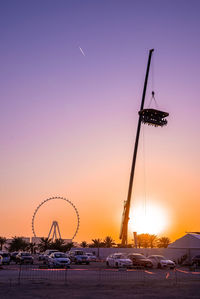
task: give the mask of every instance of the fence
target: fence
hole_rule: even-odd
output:
[[[167,270],[156,270],[120,269],[104,269],[100,268],[92,269],[88,267],[88,269],[84,268],[64,269],[41,269],[36,265],[33,266],[27,265],[16,266],[14,265],[1,270],[0,271],[0,284],[8,283],[12,284],[35,283],[42,283],[47,282],[53,284],[73,284],[94,285],[106,285],[139,284],[147,285],[152,284],[164,284],[175,285],[189,282],[200,283],[200,272],[181,270],[183,269]]]

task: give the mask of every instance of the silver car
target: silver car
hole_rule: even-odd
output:
[[[69,269],[70,263],[70,259],[66,256],[67,255],[61,252],[55,252],[51,254],[50,254],[48,258],[48,262],[47,262],[50,268],[51,267],[57,267],[55,266],[64,267],[68,267]]]
[[[152,255],[148,257],[152,262],[154,267],[157,268],[168,268],[173,269],[175,268],[175,264],[172,260],[168,259],[165,257],[161,255]]]

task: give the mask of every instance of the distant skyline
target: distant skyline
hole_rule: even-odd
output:
[[[20,1],[0,1],[0,66],[0,212],[0,236],[11,237],[15,235],[32,236],[31,223],[33,212],[40,202],[49,197],[58,196],[66,197],[76,205],[80,215],[80,229],[75,242],[89,241],[93,238],[103,238],[109,234],[118,242],[123,203],[127,196],[128,184],[138,116],[149,49],[154,48],[145,104],[148,108],[153,88],[159,109],[169,112],[168,125],[164,128],[142,127],[132,198],[130,233],[130,241],[136,226],[134,212],[139,209],[148,213],[154,206],[163,213],[165,224],[158,234],[168,236],[172,241],[189,231],[200,231],[199,209],[200,178],[200,117],[200,84],[199,80],[200,58],[200,2],[195,0],[141,1],[116,0],[54,1]],[[39,236],[47,235],[53,220],[58,220],[63,238],[70,239],[74,228],[74,213],[63,203],[51,203],[39,212],[36,227]]]

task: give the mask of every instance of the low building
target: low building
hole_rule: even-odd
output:
[[[168,244],[168,248],[185,249],[200,249],[200,234],[194,233],[189,233],[184,236],[178,239],[169,245]]]
[[[192,257],[193,257],[200,254],[200,234],[198,233],[187,233],[186,235],[178,239],[169,245],[168,246],[169,249],[173,251],[176,251],[185,250],[187,258],[186,261],[190,263],[191,263]]]

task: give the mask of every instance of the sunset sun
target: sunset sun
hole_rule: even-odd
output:
[[[138,234],[145,233],[154,234],[156,235],[160,233],[166,228],[167,224],[167,214],[164,208],[155,204],[151,204],[146,206],[146,208],[143,206],[137,206],[131,211],[130,216],[129,225],[131,233],[134,231],[138,233]]]

